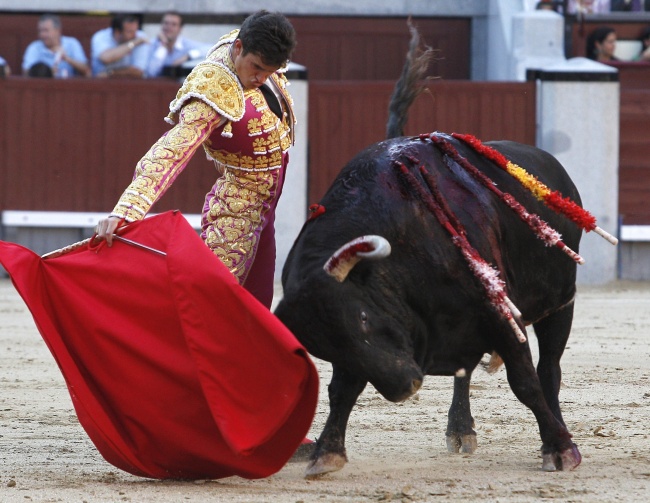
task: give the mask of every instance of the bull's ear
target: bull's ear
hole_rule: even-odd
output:
[[[355,239],[347,243],[340,248],[328,259],[323,268],[327,274],[333,277],[339,282],[343,282],[354,266],[362,259],[376,260],[389,256],[391,252],[391,247],[389,242],[383,237],[376,235],[367,235]]]

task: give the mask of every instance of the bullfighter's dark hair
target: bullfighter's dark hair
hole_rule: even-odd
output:
[[[238,37],[242,42],[243,54],[252,53],[260,57],[264,64],[274,67],[282,67],[288,62],[296,45],[295,30],[287,18],[280,13],[261,10],[246,18],[241,26]]]

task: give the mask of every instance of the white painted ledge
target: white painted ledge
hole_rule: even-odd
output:
[[[621,241],[650,241],[650,225],[623,225],[621,228],[621,232],[620,237]]]
[[[1,224],[6,227],[32,227],[55,228],[93,228],[100,219],[105,217],[107,213],[80,212],[34,211],[4,210],[2,214]],[[620,240],[626,242],[637,242],[650,241],[650,225],[623,225],[621,229]],[[185,214],[183,215],[194,229],[201,229],[201,214]]]
[[[55,228],[92,228],[96,226],[99,220],[106,217],[108,213],[80,212],[40,211],[28,211],[6,210],[2,212],[2,225],[6,227],[32,227]],[[197,214],[183,214],[193,228],[196,229],[201,229],[201,215]]]

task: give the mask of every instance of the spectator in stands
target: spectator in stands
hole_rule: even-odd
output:
[[[62,26],[60,18],[53,14],[44,14],[39,19],[37,26],[39,39],[30,43],[24,54],[22,65],[23,75],[29,76],[31,68],[37,64],[45,65],[50,68],[52,76],[56,78],[68,78],[76,75],[84,77],[91,76],[87,58],[81,44],[76,38],[62,35]],[[36,70],[32,73],[36,72],[42,74],[42,70]]]
[[[643,30],[643,31],[639,39],[641,41],[642,45],[641,53],[639,55],[636,59],[638,61],[650,62],[650,25]]]
[[[91,40],[91,47],[92,69],[93,76],[101,78],[143,78],[145,75],[149,50],[149,44],[145,33],[139,29],[140,23],[138,16],[131,14],[120,14],[113,17],[110,27],[101,30],[95,33]]]
[[[0,56],[0,78],[3,78],[10,75],[11,74],[11,70],[8,64],[5,59]]]
[[[41,62],[37,62],[28,69],[27,75],[28,77],[37,78],[53,78],[54,74],[51,67],[45,63]]]
[[[567,10],[569,14],[595,14],[610,13],[610,0],[569,0]]]
[[[591,59],[601,62],[608,63],[606,62],[618,61],[618,59],[613,55],[616,48],[616,33],[613,27],[606,26],[599,26],[592,31],[587,38],[586,51],[586,56]]]
[[[189,61],[204,58],[211,45],[201,43],[184,37],[181,33],[184,21],[180,13],[173,11],[169,11],[164,14],[161,21],[161,28],[157,37],[151,44],[147,70],[147,77],[158,77],[164,75],[163,70],[166,67],[177,67]]]
[[[627,12],[643,12],[645,9],[644,0],[611,0],[611,11],[616,12],[620,11]]]

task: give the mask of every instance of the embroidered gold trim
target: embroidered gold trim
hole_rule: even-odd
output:
[[[264,217],[275,195],[277,176],[270,172],[256,173],[239,173],[226,171],[223,177],[218,180],[214,188],[214,196],[208,200],[209,211],[204,215],[204,230],[202,236],[206,243],[242,284],[250,269],[250,261],[254,257],[259,238],[256,232],[260,227]]]
[[[204,61],[195,67],[185,80],[178,92],[175,99],[170,103],[170,112],[167,117],[172,121],[176,122],[178,112],[186,102],[193,98],[200,99],[209,105],[219,114],[231,120],[236,121],[240,120],[245,112],[245,101],[243,89],[239,80],[232,71],[219,62],[211,61]]]

